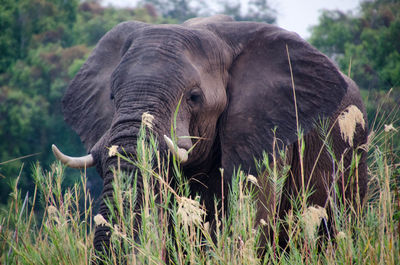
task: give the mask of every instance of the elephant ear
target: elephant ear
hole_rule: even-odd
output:
[[[66,91],[62,101],[64,117],[66,121],[80,137],[88,153],[110,127],[114,112],[114,106],[110,97],[111,93],[111,88],[110,79],[113,72],[119,63],[122,57],[132,41],[134,31],[145,26],[147,24],[132,21],[119,24],[111,30],[100,40],[91,54],[69,85]]]
[[[234,55],[229,71],[230,79],[227,89],[229,104],[221,119],[221,129],[222,165],[228,173],[232,173],[233,167],[241,165],[243,170],[256,174],[254,164],[254,159],[261,159],[263,151],[272,154],[274,135],[277,139],[277,146],[282,147],[292,144],[297,140],[297,132],[296,105],[299,128],[305,133],[309,132],[315,124],[315,119],[331,116],[338,107],[347,90],[347,85],[340,72],[331,60],[300,38],[297,34],[291,33],[275,26],[262,23],[232,22],[211,26],[214,32],[224,40],[232,50]],[[292,79],[295,87],[295,97],[293,91]],[[289,62],[290,57],[291,69]]]

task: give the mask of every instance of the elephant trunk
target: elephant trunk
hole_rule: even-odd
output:
[[[118,146],[118,152],[125,156],[131,157],[135,157],[139,132],[142,124],[142,119],[143,113],[151,114],[154,118],[152,119],[151,124],[147,124],[147,127],[151,127],[151,131],[159,141],[160,154],[166,154],[167,146],[163,140],[162,135],[168,132],[171,124],[167,122],[171,119],[173,112],[170,106],[173,104],[167,104],[163,101],[160,103],[160,98],[151,97],[147,97],[145,102],[143,99],[133,98],[130,91],[123,92],[124,94],[123,100],[116,93],[115,97],[120,99],[116,101],[117,107],[113,122],[108,134],[108,139],[104,146],[95,152],[95,158],[98,163],[98,170],[104,179],[104,183],[99,212],[107,221],[112,222],[109,208],[106,201],[113,202],[113,184],[114,178],[119,176],[115,173],[115,169],[119,169],[126,174],[131,174],[134,176],[137,169],[134,165],[122,159],[118,161],[118,157],[112,154],[109,149],[112,146]],[[96,250],[106,252],[110,249],[110,229],[106,226],[98,226],[95,233],[94,246]],[[138,172],[137,179],[136,210],[139,210],[138,206],[140,206],[142,202],[143,181],[140,172]],[[147,88],[139,90],[158,97],[158,93],[151,93],[151,89]]]
[[[137,168],[132,164],[122,159],[119,159],[118,156],[112,154],[110,151],[110,146],[118,146],[117,151],[124,156],[128,155],[128,157],[135,156],[137,139],[140,127],[140,122],[129,122],[129,124],[118,125],[127,129],[118,132],[119,137],[117,137],[112,141],[111,141],[96,155],[100,156],[100,169],[104,182],[100,205],[98,213],[110,223],[115,223],[116,220],[112,220],[108,203],[114,204],[114,179],[119,176],[120,171],[126,174],[133,174]],[[94,246],[95,250],[106,253],[111,249],[110,242],[111,232],[109,226],[97,226],[96,228],[94,240]],[[142,186],[142,178],[139,173],[137,176],[137,190],[140,191]],[[137,199],[136,203],[140,206],[141,200],[141,195],[139,191],[137,194]]]

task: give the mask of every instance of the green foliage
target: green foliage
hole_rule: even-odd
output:
[[[30,174],[30,168],[33,161],[39,160],[45,165],[49,165],[54,159],[51,153],[51,143],[57,143],[66,153],[77,154],[85,153],[78,137],[63,121],[61,99],[69,82],[78,71],[93,47],[102,36],[115,25],[125,20],[137,20],[154,23],[163,22],[162,18],[151,15],[146,8],[136,9],[127,9],[105,8],[94,2],[84,2],[80,4],[78,0],[24,0],[14,1],[2,0],[0,7],[0,161],[0,203],[6,203],[10,190],[10,180],[20,175],[19,185],[25,190],[32,191],[33,183]],[[72,175],[67,182],[71,183],[77,177],[76,173],[71,173]],[[21,160],[17,158],[30,156]]]
[[[87,189],[86,175],[82,175],[80,183],[64,191],[61,187],[66,175],[61,164],[54,164],[49,171],[43,171],[38,165],[33,171],[35,186],[33,199],[28,200],[18,187],[18,178],[13,184],[12,198],[7,206],[0,209],[0,263],[5,264],[87,264],[101,259],[107,264],[165,264],[167,260],[174,264],[394,264],[400,263],[399,220],[398,169],[395,164],[399,162],[398,154],[390,151],[391,142],[400,132],[379,130],[370,144],[370,157],[369,172],[371,179],[364,207],[358,208],[351,204],[345,209],[342,204],[336,204],[333,211],[336,239],[327,240],[318,235],[318,228],[325,211],[312,207],[302,206],[301,202],[311,194],[312,190],[307,190],[292,201],[291,209],[284,218],[278,218],[279,207],[261,205],[254,199],[260,196],[262,186],[270,181],[273,187],[272,196],[282,193],[282,184],[289,168],[279,162],[285,154],[281,152],[269,162],[266,155],[258,168],[264,168],[271,179],[261,180],[239,171],[234,175],[230,191],[228,212],[226,206],[215,200],[216,215],[212,216],[210,223],[205,220],[205,212],[197,196],[192,197],[188,191],[188,181],[179,170],[169,170],[162,165],[170,165],[169,161],[161,161],[155,138],[146,134],[143,126],[138,139],[137,156],[129,158],[117,152],[117,158],[129,161],[137,168],[137,174],[129,175],[116,170],[113,185],[113,199],[108,204],[113,221],[107,221],[100,215],[92,216],[92,201]],[[93,251],[94,225],[109,226],[113,252],[109,258]],[[279,246],[279,229],[284,227],[289,235],[288,250],[284,251]],[[138,206],[136,183],[138,173],[143,178],[142,200]],[[259,219],[256,211],[257,207],[269,207],[271,219]],[[169,177],[183,180],[177,187],[170,186]],[[272,231],[269,240],[262,242],[264,231]],[[264,257],[259,256],[260,243],[265,244]],[[338,167],[334,180],[341,176],[343,168]],[[45,211],[39,213],[34,211],[39,203]],[[329,203],[335,203],[331,197]],[[336,197],[342,198],[339,192]],[[339,165],[341,161],[333,161]]]
[[[54,164],[49,172],[43,172],[40,166],[35,167],[32,174],[35,186],[32,199],[30,199],[17,188],[19,179],[14,182],[12,197],[8,206],[10,211],[5,207],[1,207],[0,220],[0,248],[2,264],[84,264],[94,255],[90,243],[93,237],[92,226],[92,200],[89,193],[87,193],[86,178],[82,177],[79,184],[65,190],[63,189],[64,171],[60,164]],[[45,210],[37,211],[38,206]]]
[[[213,8],[210,7],[208,2],[204,0],[141,0],[141,4],[145,6],[146,8],[155,11],[150,11],[150,13],[157,13],[162,14],[163,17],[170,19],[170,23],[182,22],[188,19],[199,16],[209,16],[215,14],[225,14],[231,16],[238,21],[255,21],[271,23],[275,23],[276,19],[276,11],[270,7],[267,0],[251,0],[244,4],[243,1],[235,0],[224,0],[214,3]]]
[[[18,48],[18,44],[17,31],[12,27],[15,27],[16,13],[17,6],[15,5],[13,0],[2,0],[0,6],[0,48],[1,52],[0,59],[0,73],[4,72],[7,68],[10,63],[19,55]]]
[[[312,35],[309,41],[319,49],[337,61],[343,72],[347,74],[349,71],[351,76],[361,88],[365,89],[388,90],[392,87],[398,94],[400,91],[400,43],[399,39],[400,33],[400,1],[396,0],[379,0],[369,1],[365,0],[361,2],[359,13],[355,14],[338,11],[324,11],[319,19],[319,24],[312,28]]]
[[[1,32],[0,39],[0,45],[2,53],[0,61],[0,73],[3,73],[12,64],[18,59],[24,59],[29,51],[33,48],[42,43],[44,44],[54,42],[58,42],[62,45],[69,45],[71,41],[69,34],[70,29],[76,18],[76,11],[79,1],[75,0],[66,1],[60,0],[21,0],[17,1],[7,0],[2,0],[0,12],[0,28]]]
[[[116,25],[122,22],[130,20],[135,20],[150,23],[163,23],[167,22],[163,18],[151,13],[148,8],[137,8],[133,9],[129,8],[124,9],[120,9],[112,7],[105,8],[94,2],[85,2],[80,5],[76,22],[73,27],[74,34],[73,35],[76,44],[85,44],[89,46],[94,46],[103,35]]]

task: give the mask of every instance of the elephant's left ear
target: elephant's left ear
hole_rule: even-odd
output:
[[[332,61],[298,36],[275,26],[262,23],[238,22],[228,22],[207,26],[212,30],[228,44],[233,54],[233,60],[229,70],[230,80],[227,89],[229,103],[221,122],[222,165],[228,172],[232,170],[231,166],[241,164],[244,170],[254,171],[254,158],[260,158],[263,152],[272,153],[273,140],[275,135],[281,147],[294,143],[297,139],[297,124],[305,134],[309,132],[319,117],[330,117],[340,104],[347,90],[347,84],[338,69]]]
[[[80,137],[87,151],[90,152],[93,147],[101,138],[109,128],[114,114],[114,106],[111,99],[111,76],[121,59],[134,36],[134,32],[148,24],[140,22],[130,21],[119,24],[102,37],[89,57],[69,85],[62,100],[64,117],[66,121]]]

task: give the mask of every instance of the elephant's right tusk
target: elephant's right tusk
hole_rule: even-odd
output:
[[[188,152],[186,149],[177,147],[177,150],[176,150],[173,142],[168,136],[164,135],[164,139],[168,147],[173,154],[178,158],[181,163],[185,163],[188,159]]]
[[[83,168],[87,168],[95,166],[94,160],[92,155],[90,154],[85,156],[79,157],[71,157],[64,154],[53,144],[52,146],[52,150],[56,158],[68,167],[80,169]]]

